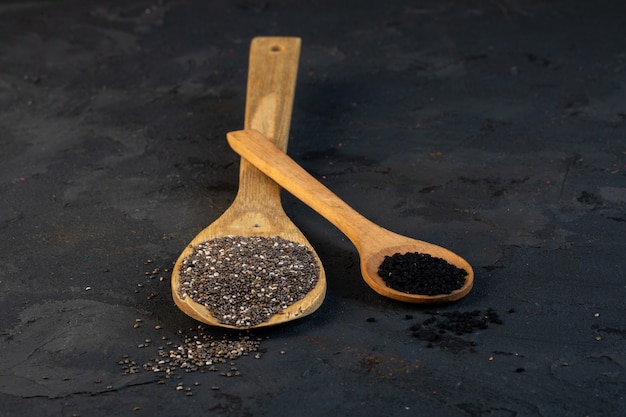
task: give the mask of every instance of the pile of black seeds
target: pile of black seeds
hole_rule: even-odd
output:
[[[305,297],[316,286],[319,276],[319,268],[314,255],[305,245],[278,237],[251,237],[229,236],[212,239],[197,246],[191,255],[184,259],[179,273],[181,282],[179,293],[181,298],[189,297],[194,301],[207,307],[216,319],[225,324],[241,327],[253,326],[268,320],[277,313]]]
[[[462,287],[466,282],[467,271],[457,267],[440,258],[433,257],[427,254],[411,252],[403,254],[397,253],[392,256],[386,256],[384,260],[379,267],[378,274],[385,282],[388,287],[406,293],[432,296],[442,294],[448,294]]]
[[[433,347],[436,345],[445,350],[450,350],[456,352],[466,349],[472,349],[477,343],[472,340],[467,340],[463,337],[476,331],[487,329],[490,324],[504,324],[497,311],[491,307],[486,310],[460,311],[442,312],[428,312],[430,317],[410,327],[411,334],[420,340],[426,342],[428,347]]]

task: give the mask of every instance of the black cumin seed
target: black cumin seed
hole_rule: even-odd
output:
[[[469,334],[479,330],[487,329],[490,323],[503,324],[496,310],[491,307],[486,310],[462,311],[455,310],[441,313],[434,311],[425,313],[430,316],[422,321],[414,324],[409,329],[412,335],[418,339],[427,343],[426,347],[432,347],[436,344],[443,349],[455,352],[459,352],[465,349],[471,350],[477,345],[475,341],[464,338]]]
[[[392,256],[386,256],[384,260],[379,267],[378,273],[389,287],[402,292],[412,294],[429,295],[448,294],[459,289],[465,284],[467,271],[457,267],[440,258],[433,257],[427,254],[410,252],[403,254],[397,253]]]

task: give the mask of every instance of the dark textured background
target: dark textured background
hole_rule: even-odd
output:
[[[625,408],[626,176],[626,4],[614,1],[198,1],[104,1],[0,2],[0,414],[4,416],[222,415],[226,416],[401,415],[466,416],[621,416]],[[158,385],[159,374],[123,375],[116,361],[126,354],[142,364],[157,348],[137,348],[144,338],[171,337],[196,324],[173,306],[167,272],[186,244],[230,205],[237,189],[238,157],[228,148],[224,133],[242,128],[249,40],[256,35],[294,35],[304,40],[288,154],[368,218],[393,231],[448,247],[466,258],[476,269],[475,289],[465,298],[449,306],[425,307],[402,304],[378,296],[361,281],[356,251],[339,231],[287,194],[284,208],[313,244],[324,262],[329,286],[326,302],[312,317],[253,334],[263,339],[261,360],[248,357],[238,360],[239,378],[193,373]],[[439,344],[432,347],[412,336],[409,327],[429,317],[427,311],[483,310],[494,307],[505,323],[461,337],[476,344],[472,349]],[[174,389],[178,382],[199,384],[189,398]],[[145,320],[139,329],[132,328],[136,318]]]

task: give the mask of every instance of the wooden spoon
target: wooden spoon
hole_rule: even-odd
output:
[[[430,243],[406,237],[387,230],[373,223],[358,213],[313,177],[259,132],[252,130],[245,130],[227,133],[228,141],[233,150],[279,184],[328,220],[345,234],[352,242],[359,253],[362,275],[367,284],[381,295],[406,302],[417,303],[441,303],[457,300],[465,296],[472,288],[474,276],[472,268],[464,259],[447,249]],[[466,280],[463,286],[449,294],[427,295],[412,294],[401,292],[387,286],[377,272],[385,257],[398,253],[403,254],[408,252],[416,252],[443,259],[449,263],[463,269],[467,272]]]
[[[174,301],[181,310],[197,320],[211,325],[232,328],[242,328],[237,326],[222,323],[204,306],[195,302],[189,297],[182,298],[179,294],[180,278],[179,271],[183,260],[192,253],[197,245],[217,237],[234,236],[278,236],[287,240],[304,244],[315,256],[320,270],[317,285],[302,299],[263,322],[249,327],[260,327],[278,324],[311,314],[321,305],[325,296],[326,288],[325,272],[318,256],[306,238],[287,216],[281,204],[280,187],[242,158],[241,162],[238,192],[231,206],[214,222],[198,234],[180,255],[173,269],[171,284]],[[250,50],[248,80],[244,125],[246,129],[255,129],[264,133],[281,152],[286,152],[301,43],[300,38],[275,37],[259,37],[252,40]]]

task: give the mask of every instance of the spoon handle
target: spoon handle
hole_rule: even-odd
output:
[[[367,242],[371,246],[378,246],[380,239],[385,239],[386,230],[376,225],[357,212],[312,176],[258,131],[250,130],[228,132],[227,137],[228,143],[235,152],[296,197],[312,208],[338,228],[350,239],[357,249],[363,248]]]
[[[281,150],[286,153],[290,124],[297,75],[301,44],[300,38],[290,37],[257,37],[252,40],[250,48],[247,91],[244,128],[257,130],[261,132]],[[273,182],[242,158],[240,166],[240,171],[238,199],[251,201],[255,204],[276,205],[276,201],[280,202],[280,187]]]
[[[262,133],[280,149],[286,152],[296,82],[301,43],[300,38],[290,37],[257,37],[252,40],[250,50],[248,80],[245,115],[244,130],[254,129]]]

